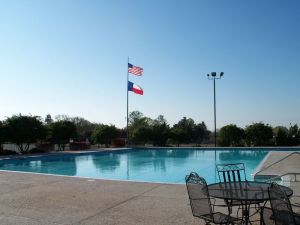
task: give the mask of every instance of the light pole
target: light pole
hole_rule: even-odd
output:
[[[211,74],[207,74],[207,78],[210,80],[213,80],[214,90],[214,125],[215,139],[214,138],[215,146],[216,148],[216,140],[217,136],[216,131],[216,99],[215,84],[215,80],[217,79],[221,79],[221,78],[224,74],[224,72],[221,72],[218,76],[216,72],[211,72]]]

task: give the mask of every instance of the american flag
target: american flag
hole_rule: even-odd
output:
[[[143,72],[143,68],[137,66],[131,65],[133,64],[128,63],[128,72],[135,75],[140,76],[142,76]]]

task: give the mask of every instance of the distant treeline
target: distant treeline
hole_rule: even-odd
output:
[[[51,115],[47,115],[44,120],[40,116],[22,115],[15,115],[0,122],[0,148],[2,152],[3,143],[13,143],[17,145],[20,153],[25,153],[29,151],[30,144],[36,144],[37,148],[43,148],[57,145],[59,150],[64,150],[66,144],[84,143],[99,144],[104,145],[108,147],[112,145],[121,147],[126,144],[134,146],[142,146],[146,145],[159,146],[171,146],[190,145],[194,146],[209,145],[214,143],[214,133],[208,130],[204,122],[196,123],[193,119],[184,117],[171,127],[163,116],[159,115],[155,120],[145,116],[140,111],[132,111],[129,116],[129,126],[128,130],[129,138],[127,144],[127,132],[126,128],[120,129],[113,125],[93,123],[81,117],[71,117],[64,115],[60,115],[52,119]],[[232,124],[223,127],[217,131],[217,140],[218,146],[294,146],[299,145],[300,139],[300,131],[296,123],[288,128],[282,126],[272,127],[270,125],[259,122],[246,126],[244,129]]]

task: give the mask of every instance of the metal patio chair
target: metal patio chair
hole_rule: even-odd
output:
[[[218,164],[216,167],[218,173],[219,181],[222,182],[234,182],[247,181],[246,176],[244,163],[237,163],[233,164]]]
[[[216,165],[216,167],[220,183],[221,182],[236,182],[247,181],[247,180],[244,163],[233,163],[229,164],[220,164]],[[227,205],[229,213],[231,214],[232,212],[232,207],[237,206],[239,207],[239,212],[241,204],[243,206],[243,202],[238,200],[234,200],[230,201],[226,200],[225,203]],[[255,206],[256,212],[259,212],[261,207],[260,207],[259,203],[263,203],[260,201],[254,201],[249,204],[254,204]]]
[[[190,205],[192,210],[193,216],[198,217],[204,220],[206,224],[214,223],[215,224],[232,224],[241,223],[241,220],[237,218],[231,216],[220,212],[214,212],[214,206],[211,202],[211,199],[208,192],[207,184],[204,178],[200,177],[197,173],[193,172],[186,176],[185,180],[190,202]]]
[[[245,167],[243,163],[237,163],[235,164],[220,164],[216,165],[216,167],[220,183],[221,182],[235,182],[246,181],[246,178]],[[229,213],[231,214],[232,212],[232,207],[234,206],[238,206],[242,205],[242,202],[238,200],[230,201],[226,200],[225,203],[227,205]]]
[[[289,199],[286,194],[280,187],[277,183],[272,183],[269,188],[268,190],[269,196],[272,212],[272,214],[270,218],[273,219],[276,225],[300,225],[300,214],[298,214],[294,213]]]

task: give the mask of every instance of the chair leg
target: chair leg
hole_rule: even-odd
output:
[[[239,215],[241,209],[243,211],[243,207],[239,206],[238,205],[237,214],[236,212],[236,217],[239,218],[243,217],[243,214],[241,217],[240,214]],[[242,213],[243,213],[244,212],[242,212]]]
[[[226,203],[228,208],[228,212],[230,216],[232,213],[232,201],[225,200],[227,201],[225,201]]]
[[[229,204],[228,207],[228,212],[230,216],[232,213],[232,208]]]

